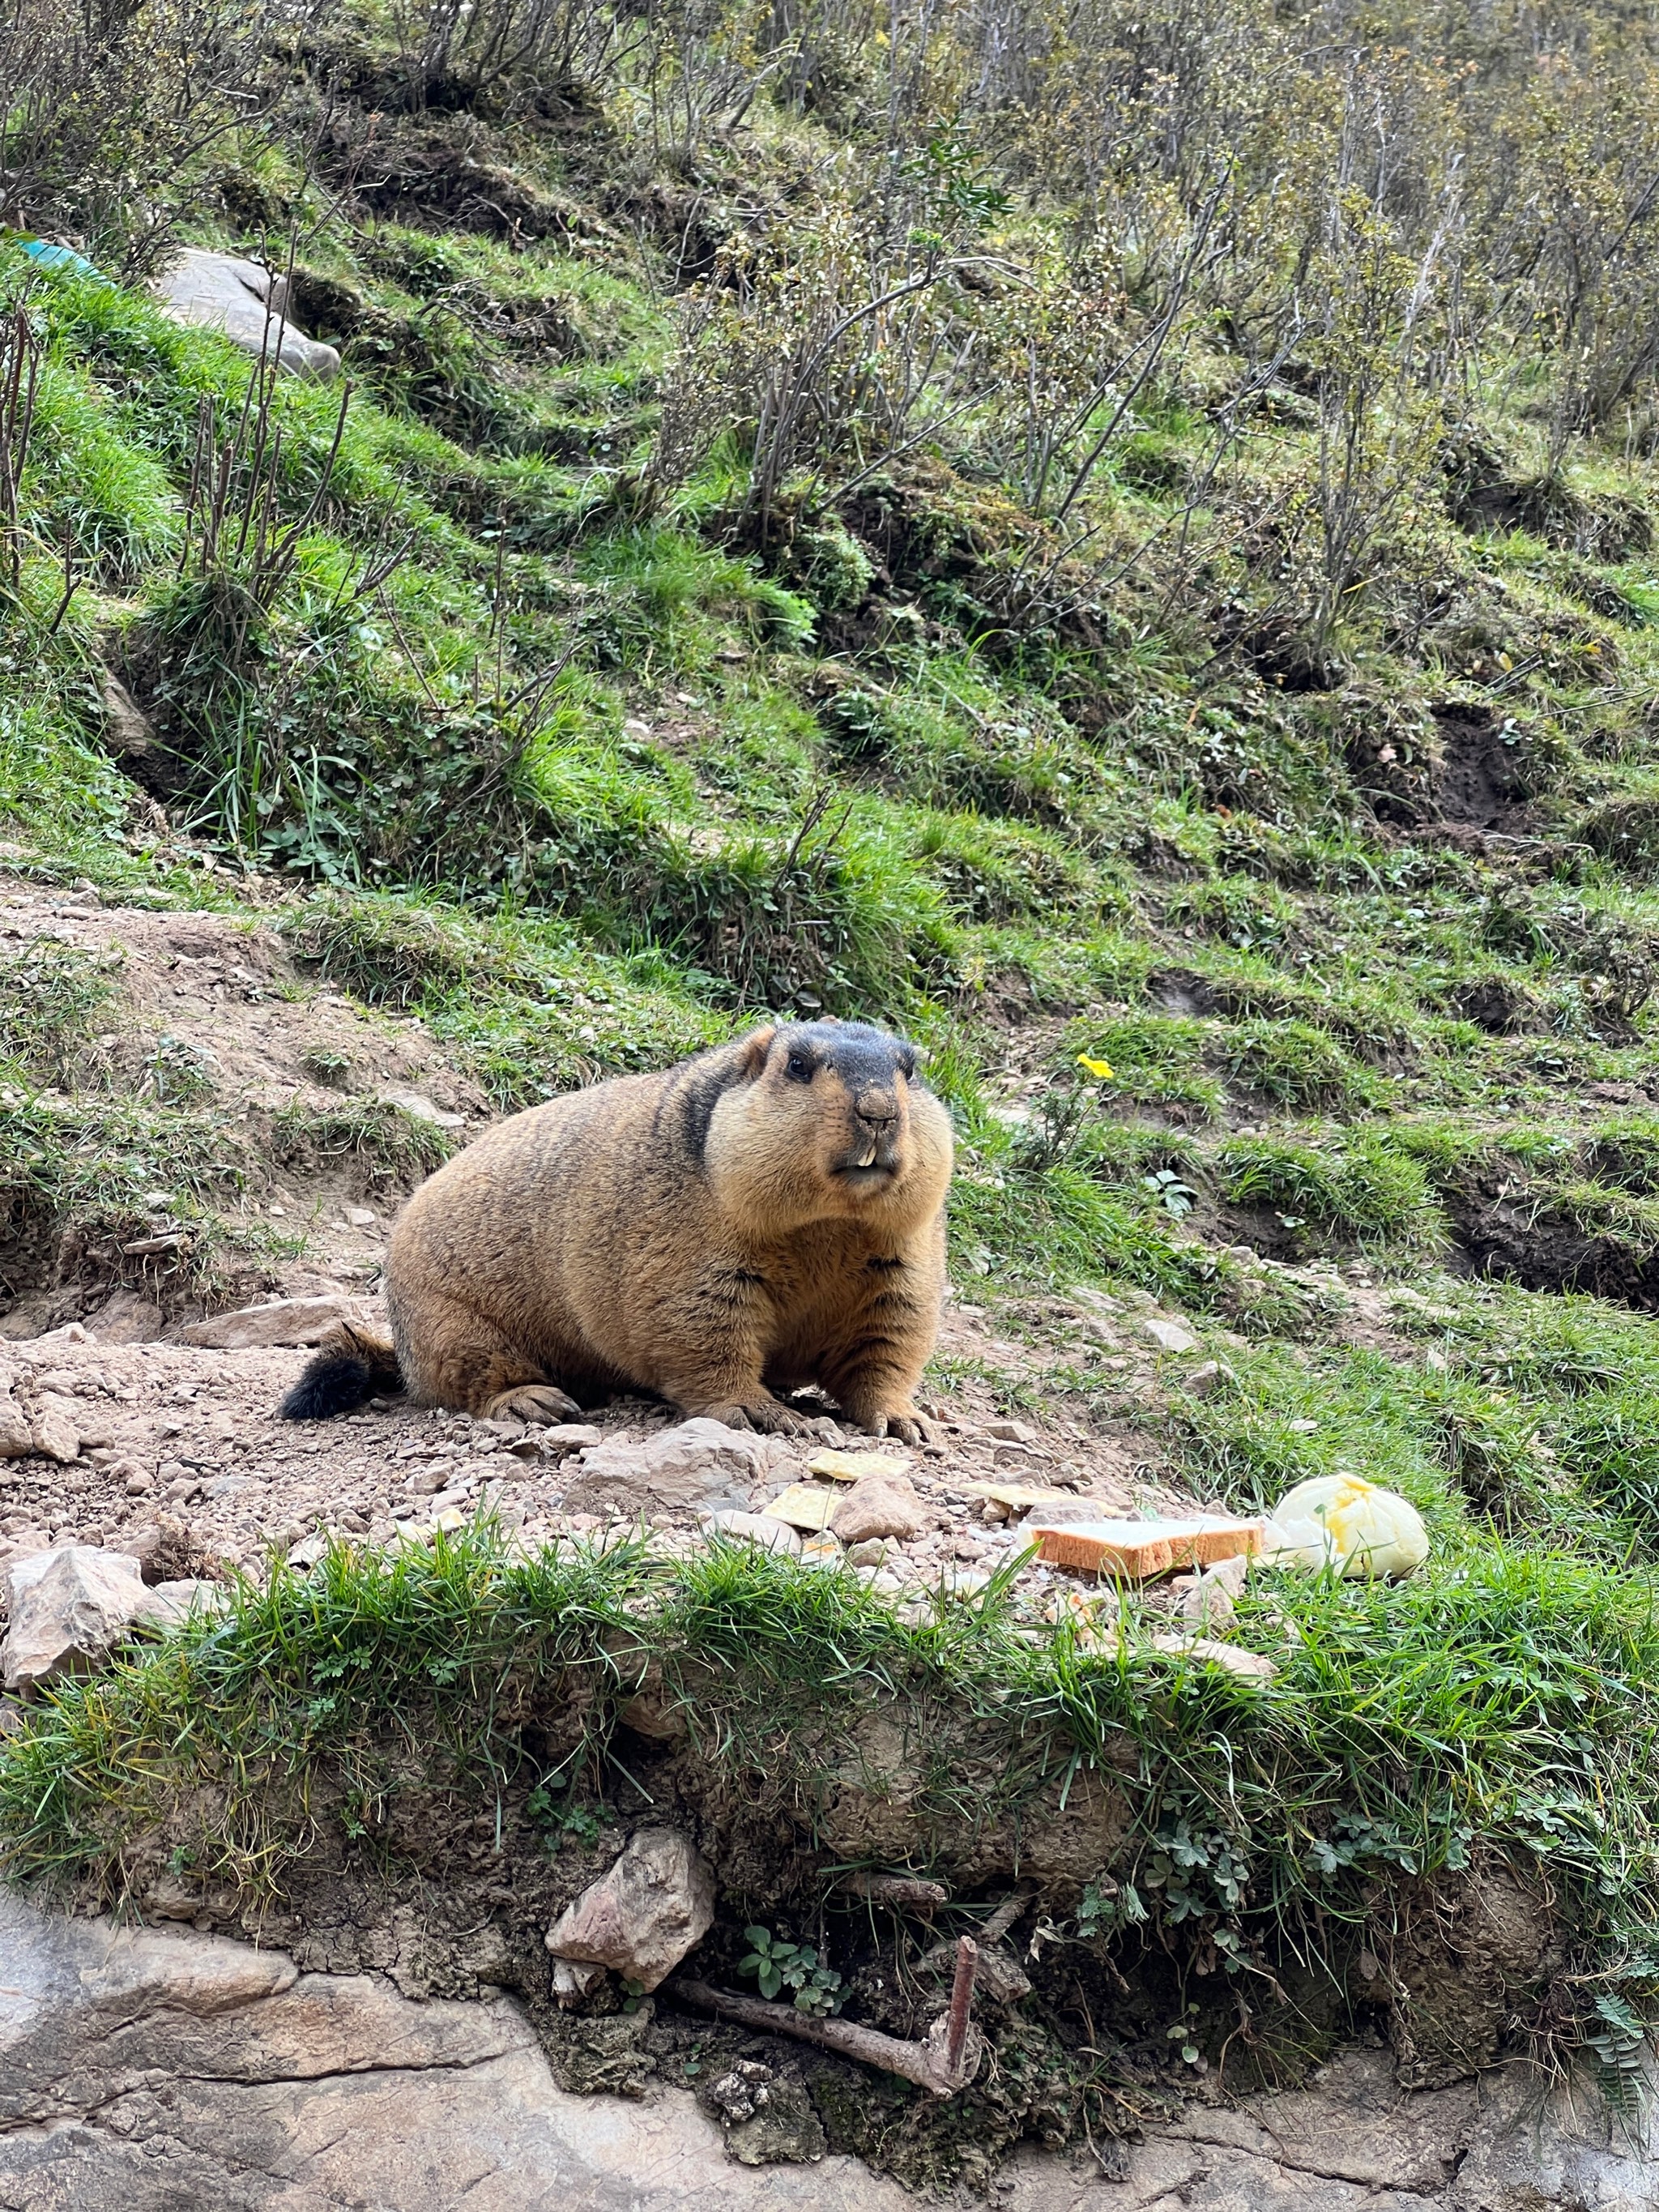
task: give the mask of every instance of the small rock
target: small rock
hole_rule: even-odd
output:
[[[1234,1600],[1243,1595],[1248,1583],[1250,1569],[1249,1557],[1242,1554],[1224,1559],[1204,1569],[1200,1578],[1206,1585],[1218,1589]]]
[[[637,1830],[611,1868],[568,1905],[544,1940],[556,1960],[614,1970],[649,1993],[655,1989],[702,1939],[714,1920],[714,1889],[710,1870],[686,1836],[673,1828],[655,1826]]]
[[[428,1097],[415,1092],[389,1092],[383,1095],[385,1103],[392,1105],[415,1118],[445,1129],[458,1129],[465,1127],[465,1116],[442,1110]]]
[[[1265,1682],[1273,1679],[1278,1670],[1271,1659],[1238,1646],[1205,1637],[1175,1633],[1164,1633],[1152,1637],[1151,1647],[1162,1653],[1182,1656],[1221,1667],[1240,1678]]]
[[[1036,1431],[1029,1425],[1012,1419],[997,1419],[985,1425],[984,1433],[992,1439],[1009,1443],[1030,1445],[1036,1441]]]
[[[44,1392],[40,1400],[40,1409],[33,1424],[33,1450],[62,1463],[70,1463],[80,1456],[81,1439],[78,1425],[78,1410],[72,1401]]]
[[[1235,1606],[1230,1591],[1200,1574],[1176,1577],[1170,1585],[1178,1616],[1200,1633],[1222,1634],[1232,1623]]]
[[[321,1532],[314,1532],[291,1544],[287,1552],[287,1562],[290,1567],[305,1570],[316,1565],[324,1556],[327,1548],[327,1537]],[[166,1585],[156,1585],[159,1589]]]
[[[1188,1395],[1201,1399],[1211,1395],[1224,1383],[1234,1380],[1233,1370],[1223,1363],[1207,1359],[1181,1376],[1181,1387]]]
[[[543,1449],[554,1455],[571,1454],[599,1445],[605,1441],[602,1429],[592,1424],[563,1423],[550,1425],[533,1432]]]
[[[33,1430],[7,1389],[0,1389],[0,1459],[21,1457],[32,1455],[35,1448]]]
[[[920,1534],[927,1523],[927,1512],[913,1483],[904,1475],[881,1474],[865,1476],[854,1484],[831,1516],[829,1525],[833,1534],[849,1547],[873,1538],[908,1538]]]
[[[220,1585],[203,1580],[188,1578],[161,1582],[148,1590],[151,1608],[149,1616],[161,1626],[176,1626],[197,1613],[215,1610],[228,1601],[228,1592]]]
[[[708,1533],[733,1542],[749,1541],[770,1551],[799,1553],[802,1540],[795,1529],[780,1518],[727,1509],[719,1509],[702,1516],[702,1526]]]
[[[879,1569],[885,1564],[890,1548],[889,1541],[884,1538],[866,1538],[850,1546],[847,1553],[848,1564],[857,1569]]]
[[[817,1453],[807,1462],[807,1473],[852,1484],[869,1475],[904,1475],[909,1471],[909,1460],[877,1452],[826,1449]]]
[[[196,1323],[179,1331],[179,1340],[192,1346],[216,1350],[313,1346],[341,1322],[374,1327],[383,1326],[383,1314],[374,1303],[340,1294],[275,1300]]]
[[[1143,1316],[1139,1325],[1143,1334],[1162,1350],[1170,1354],[1182,1354],[1198,1349],[1198,1340],[1192,1331],[1180,1322],[1154,1316]]]
[[[349,1206],[345,1209],[346,1219],[350,1226],[357,1228],[366,1228],[377,1223],[378,1216],[374,1209],[360,1206]]]
[[[70,1673],[91,1671],[103,1662],[114,1643],[138,1620],[149,1617],[151,1601],[135,1557],[72,1543],[14,1562],[9,1570],[9,1628],[3,1649],[3,1679],[7,1689],[28,1688]]]

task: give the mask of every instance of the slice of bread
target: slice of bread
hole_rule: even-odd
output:
[[[1036,1540],[1043,1562],[1124,1579],[1145,1580],[1178,1568],[1209,1565],[1225,1558],[1259,1555],[1265,1542],[1266,1521],[1205,1515],[1137,1521],[1103,1520],[1045,1523],[1040,1511],[1032,1511],[1021,1533]]]

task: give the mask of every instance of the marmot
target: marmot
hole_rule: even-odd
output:
[[[416,1402],[537,1422],[559,1420],[618,1390],[645,1389],[693,1415],[765,1431],[797,1433],[810,1419],[775,1395],[816,1383],[859,1429],[915,1443],[927,1434],[912,1395],[936,1339],[945,1278],[945,1206],[953,1152],[948,1113],[919,1079],[915,1048],[867,1024],[827,1020],[767,1028],[659,1073],[614,1079],[508,1118],[419,1187],[393,1227],[385,1274],[393,1345],[346,1329],[313,1360],[280,1410],[289,1419],[327,1418],[400,1383]]]

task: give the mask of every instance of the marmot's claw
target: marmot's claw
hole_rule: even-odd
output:
[[[498,1395],[489,1402],[488,1418],[497,1419],[516,1419],[532,1425],[554,1425],[581,1417],[583,1410],[565,1392],[550,1384],[525,1385]]]
[[[913,1410],[902,1413],[891,1413],[876,1415],[871,1424],[871,1432],[878,1436],[888,1436],[908,1446],[917,1447],[933,1441],[933,1425]]]
[[[752,1431],[758,1433],[797,1436],[813,1431],[813,1419],[770,1398],[750,1402],[729,1403],[696,1409],[701,1417],[711,1419],[733,1429]]]

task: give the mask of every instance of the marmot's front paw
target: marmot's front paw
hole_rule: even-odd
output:
[[[550,1384],[531,1384],[501,1393],[489,1401],[485,1417],[495,1419],[514,1419],[534,1425],[553,1425],[582,1418],[582,1408],[563,1391]]]
[[[707,1418],[738,1430],[751,1430],[758,1433],[794,1436],[812,1433],[816,1425],[814,1418],[798,1412],[769,1395],[762,1395],[751,1401],[728,1402],[688,1410],[687,1418]]]
[[[908,1446],[919,1446],[933,1441],[933,1425],[912,1406],[906,1406],[872,1413],[860,1424],[868,1433],[877,1437],[890,1437]]]

